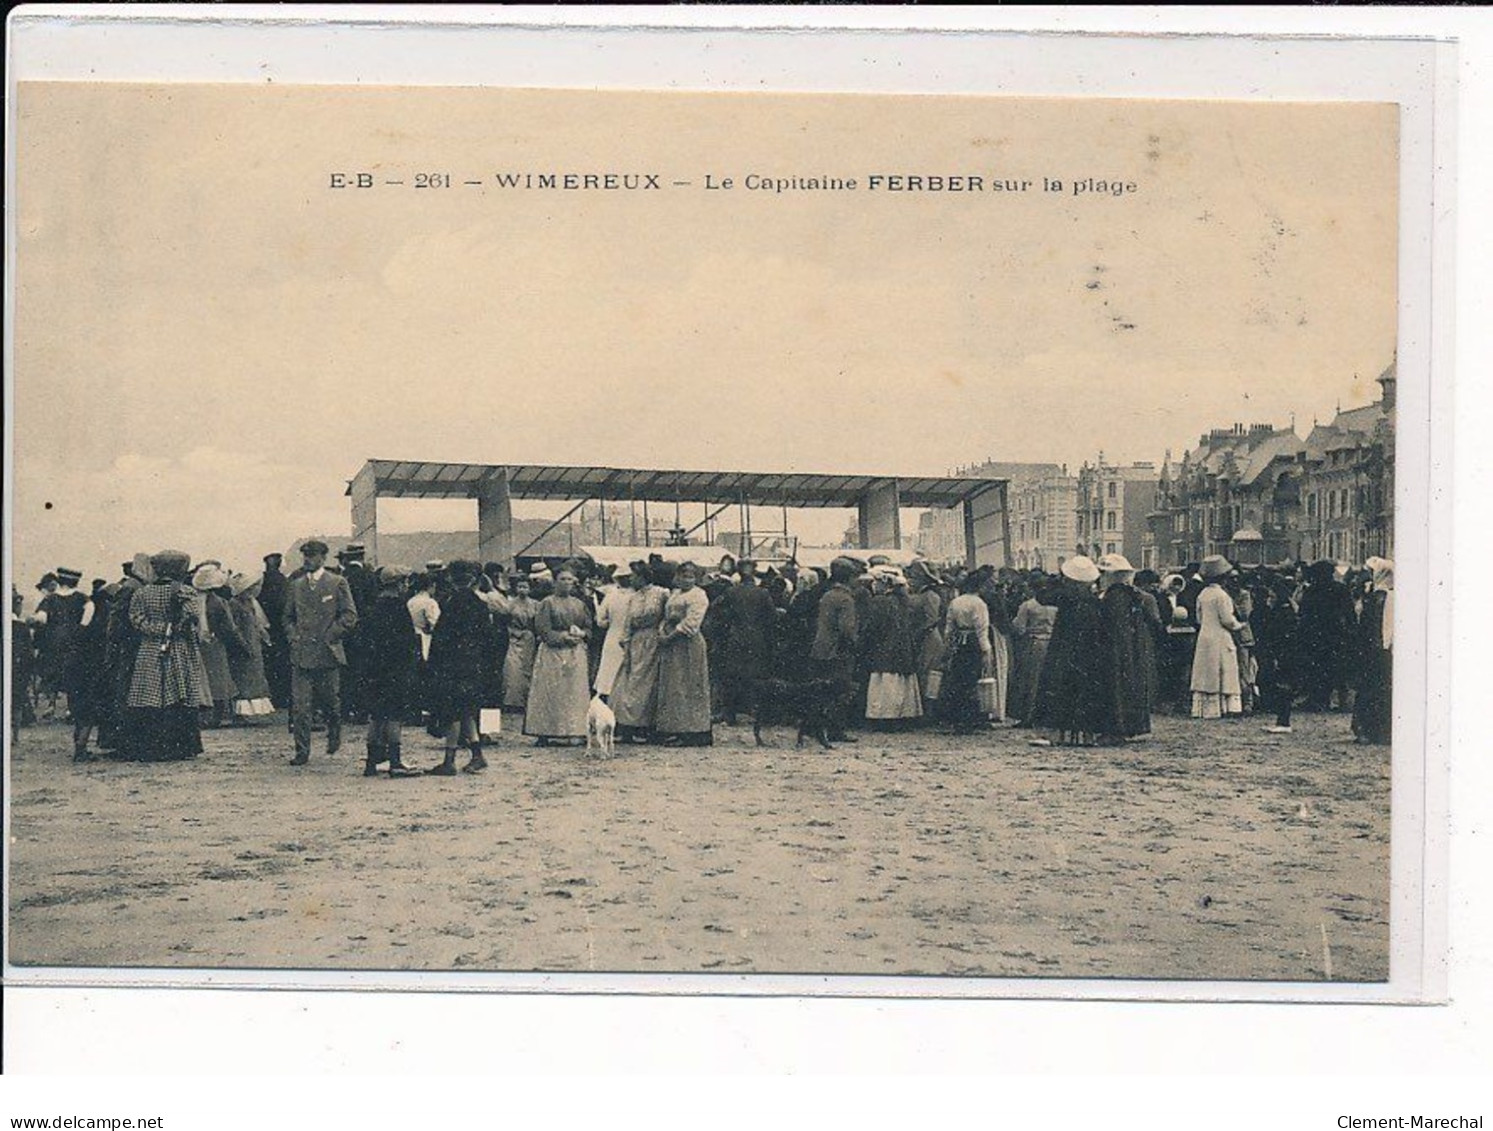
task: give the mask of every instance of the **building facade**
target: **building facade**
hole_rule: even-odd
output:
[[[1169,452],[1159,482],[1155,508],[1148,517],[1148,553],[1152,568],[1176,567],[1218,554],[1240,564],[1255,565],[1296,558],[1300,542],[1301,440],[1292,429],[1278,429],[1266,422],[1214,430],[1201,436],[1197,447],[1185,454],[1179,464],[1172,464]]]
[[[1305,442],[1291,429],[1262,424],[1216,429],[1200,437],[1198,446],[1174,464],[1169,452],[1161,472],[1154,507],[1148,517],[1143,563],[1151,568],[1178,567],[1218,553],[1241,565],[1327,559],[1359,565],[1370,556],[1393,556],[1395,369],[1393,362],[1379,378],[1383,398],[1374,404],[1337,413],[1331,423],[1315,425]]]
[[[1053,573],[1072,555],[1076,537],[1078,479],[1068,474],[1066,466],[1050,465],[1050,471],[1038,477],[1012,481],[1009,498],[1013,565],[1019,569],[1039,569]]]
[[[1012,565],[1018,568],[1041,568],[1052,571],[1072,553],[1076,480],[1067,474],[1067,467],[1052,463],[986,461],[954,469],[953,475],[1007,480]],[[915,549],[932,561],[962,561],[967,550],[961,509],[929,509],[920,518]]]
[[[1074,544],[1076,551],[1096,559],[1108,553],[1121,553],[1137,568],[1148,568],[1144,555],[1148,516],[1155,508],[1158,486],[1158,472],[1154,463],[1138,462],[1127,465],[1109,465],[1101,452],[1096,463],[1083,465],[1076,479],[1075,533]]]
[[[1383,393],[1379,401],[1361,408],[1338,412],[1330,424],[1314,426],[1301,454],[1302,480],[1301,557],[1314,560],[1325,558],[1359,565],[1371,556],[1393,557],[1393,533],[1396,385],[1396,366],[1393,362],[1377,379]]]

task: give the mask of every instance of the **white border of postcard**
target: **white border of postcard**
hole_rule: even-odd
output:
[[[417,991],[486,989],[522,994],[757,995],[1369,1002],[1434,1002],[1445,998],[1447,837],[1450,736],[1450,601],[1432,600],[1430,578],[1449,579],[1451,564],[1451,307],[1454,51],[1435,41],[1011,34],[975,29],[976,13],[935,15],[936,29],[893,30],[928,19],[909,10],[784,9],[700,10],[452,9],[75,8],[37,6],[11,13],[9,93],[23,80],[328,83],[985,94],[1153,98],[1389,101],[1402,105],[1397,553],[1397,713],[1392,785],[1391,977],[1377,984],[789,976],[505,974],[5,968],[6,981],[19,986],[343,988]],[[815,23],[856,25],[838,30],[809,29]],[[14,148],[7,151],[7,179],[13,177]],[[7,411],[7,472],[12,449]]]

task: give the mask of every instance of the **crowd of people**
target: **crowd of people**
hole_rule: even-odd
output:
[[[708,747],[718,725],[762,712],[764,684],[775,681],[821,690],[829,741],[851,742],[853,729],[934,726],[965,734],[1005,724],[1031,728],[1034,744],[1115,744],[1145,737],[1157,711],[1206,720],[1267,713],[1272,733],[1290,732],[1293,710],[1351,710],[1358,742],[1389,743],[1392,717],[1393,563],[1375,558],[1355,572],[1329,562],[1241,570],[1215,556],[1166,575],[1135,569],[1120,555],[1068,558],[1055,574],[840,557],[824,569],[724,558],[711,567],[649,555],[612,570],[585,558],[510,570],[497,563],[428,562],[422,570],[369,566],[362,545],[349,544],[330,565],[325,543],[303,543],[301,566],[287,576],[276,553],[251,575],[174,551],[135,555],[115,581],[96,580],[85,594],[77,570],[59,569],[40,579],[40,603],[29,617],[13,591],[13,732],[42,716],[71,719],[75,759],[180,760],[202,753],[202,728],[254,725],[288,707],[294,766],[310,761],[313,732],[324,729],[328,753],[339,749],[344,722],[367,723],[365,775],[450,775],[484,770],[488,713],[503,712],[539,745],[582,745],[593,698],[609,704],[621,743]],[[402,736],[410,725],[444,740],[444,758],[422,772],[405,763]]]

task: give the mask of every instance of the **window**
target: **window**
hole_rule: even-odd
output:
[[[1105,553],[1112,554],[1116,552],[1116,544],[1112,542],[1107,543]]]
[[[1117,497],[1117,486],[1116,482],[1112,481],[1107,484],[1107,496],[1111,501]]]
[[[1111,531],[1116,530],[1116,511],[1107,511],[1105,521],[1105,529]]]
[[[1317,516],[1317,494],[1314,492],[1307,495],[1307,517],[1314,518]]]

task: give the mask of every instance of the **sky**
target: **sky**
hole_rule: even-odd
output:
[[[202,85],[23,84],[17,102],[12,557],[23,590],[57,564],[108,577],[135,551],[174,546],[248,568],[303,535],[347,530],[346,483],[367,458],[932,475],[984,458],[1077,463],[1177,458],[1206,430],[1239,422],[1310,423],[1371,400],[1395,349],[1397,160],[1394,106],[909,96],[707,94]],[[659,192],[499,190],[497,172],[654,173]],[[868,175],[981,175],[985,192],[869,192]],[[475,507],[434,505],[383,516],[392,529],[475,527]],[[747,190],[748,176],[858,178],[856,192]],[[1136,186],[1125,195],[1071,190],[1089,178]],[[331,174],[363,171],[376,187],[332,189]],[[413,188],[419,173],[449,175],[453,187]],[[994,181],[1033,182],[1026,192],[989,192]]]

